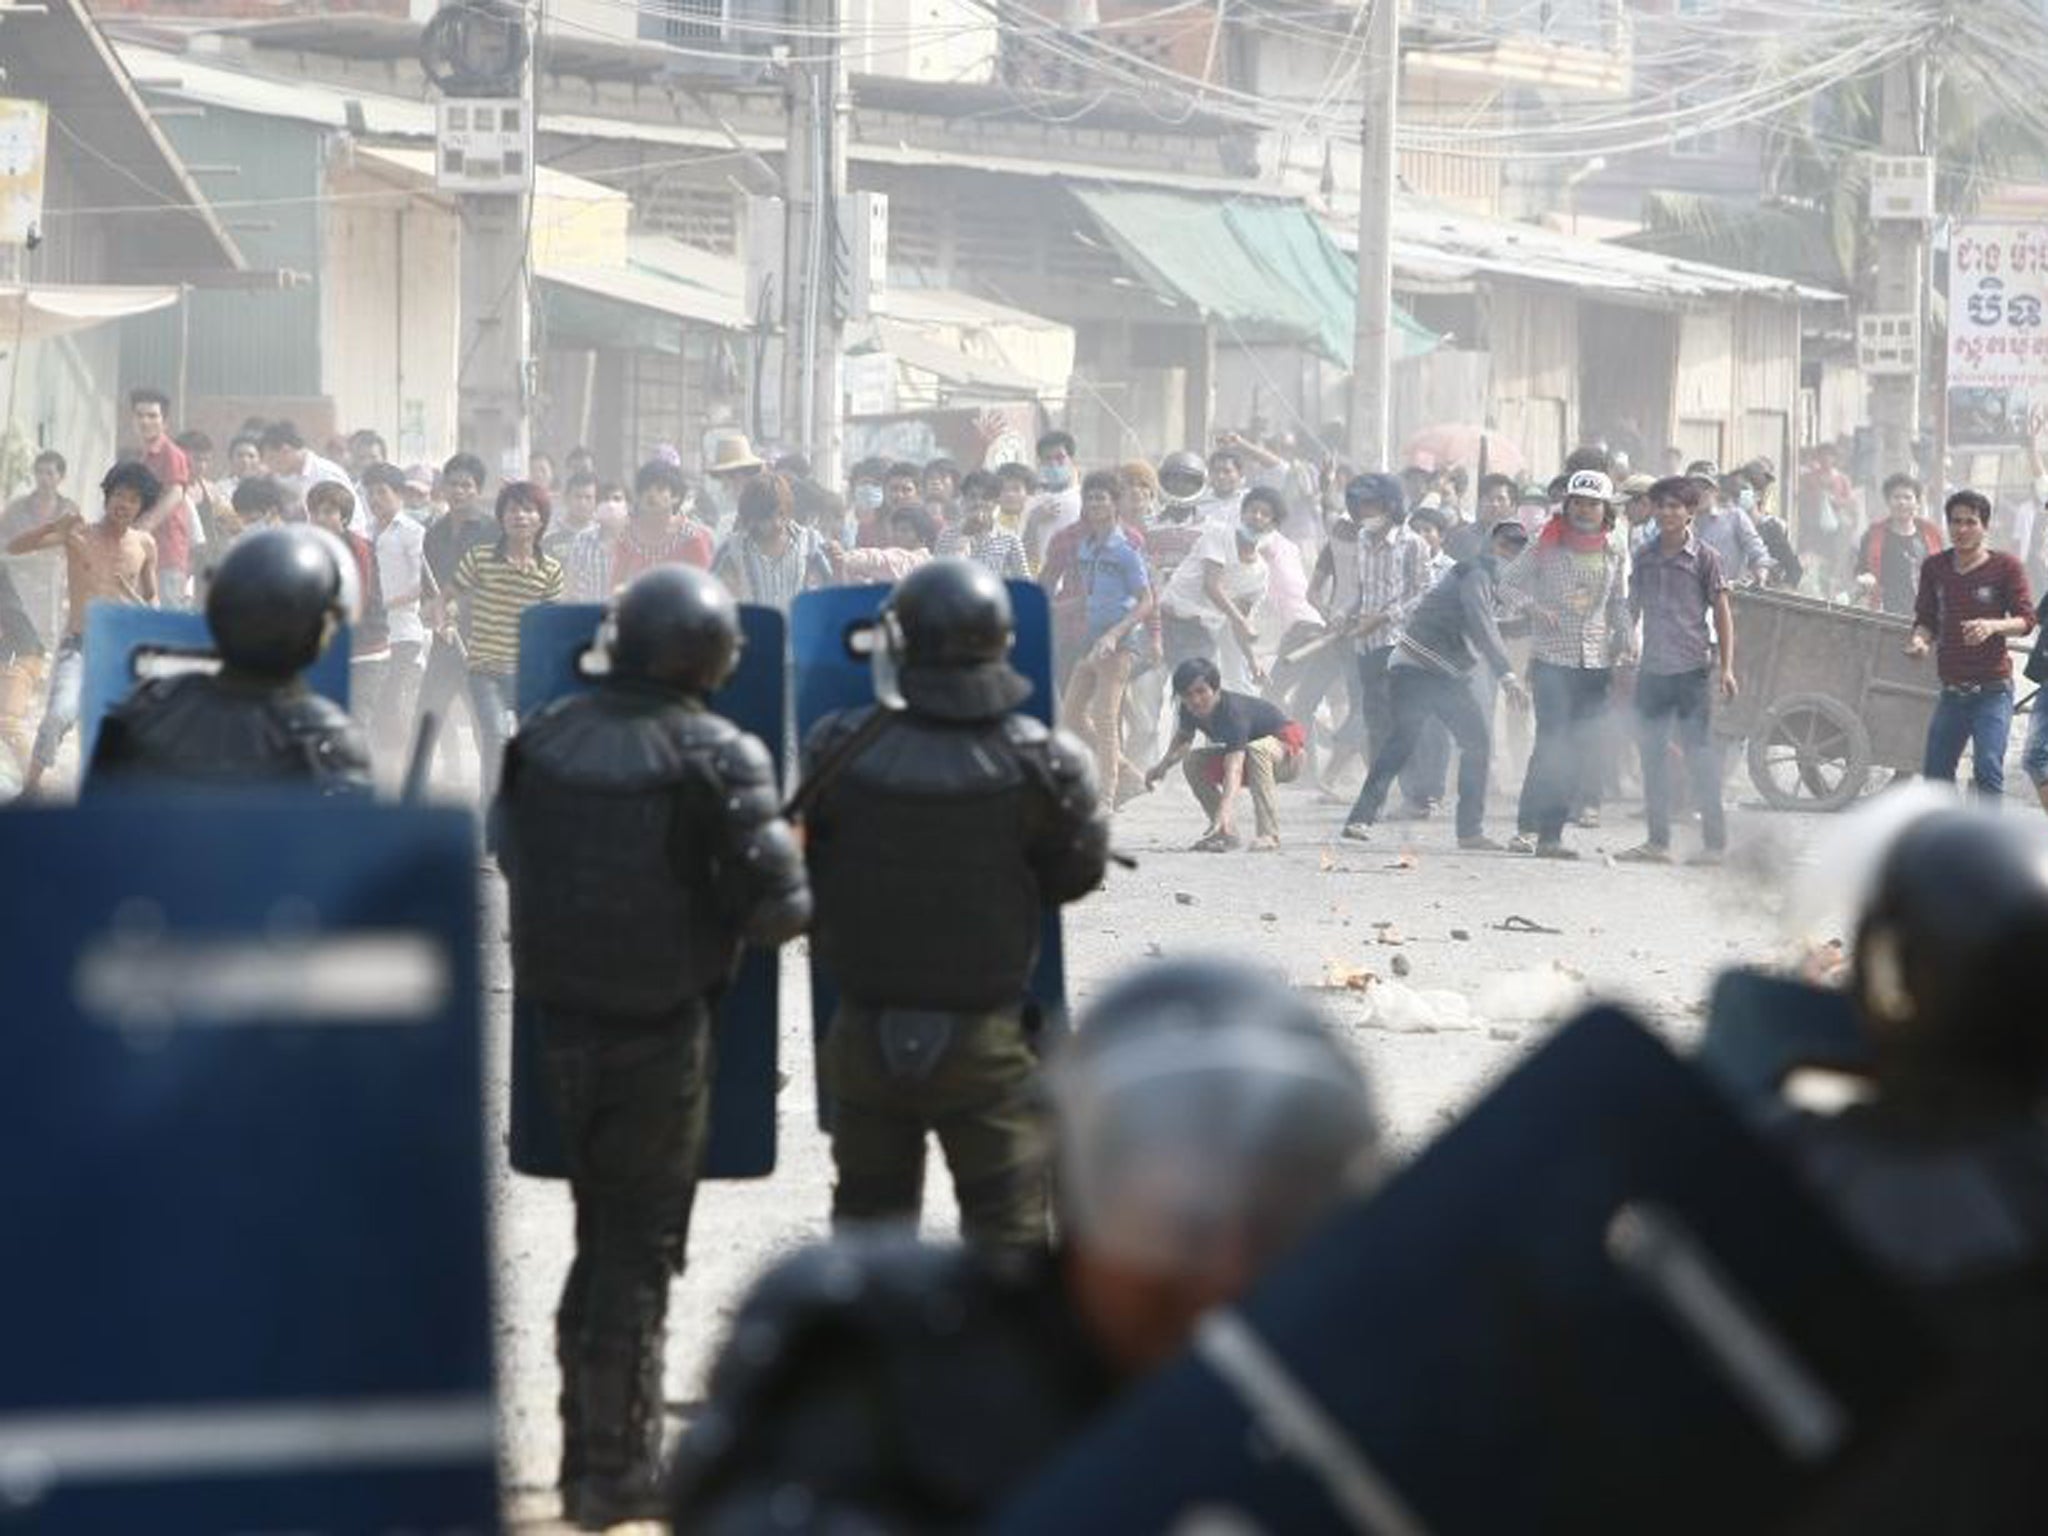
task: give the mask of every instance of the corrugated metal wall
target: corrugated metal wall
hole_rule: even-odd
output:
[[[166,116],[160,123],[253,267],[291,269],[315,277],[306,286],[284,291],[200,290],[191,294],[186,332],[186,396],[305,397],[321,394],[319,286],[323,131],[314,126],[209,107],[191,116]],[[175,310],[124,326],[123,377],[128,385],[150,382],[172,390],[179,375],[179,321]]]

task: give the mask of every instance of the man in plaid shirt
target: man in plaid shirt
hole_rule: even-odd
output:
[[[1589,781],[1588,757],[1598,748],[1615,662],[1632,657],[1633,635],[1627,604],[1626,555],[1610,536],[1619,505],[1609,476],[1597,470],[1582,470],[1570,476],[1562,511],[1552,519],[1526,553],[1504,572],[1499,584],[1504,602],[1531,620],[1532,654],[1528,682],[1536,717],[1536,737],[1521,796],[1517,835],[1509,849],[1560,860],[1578,857],[1561,842],[1576,786]]]
[[[1364,721],[1370,755],[1377,756],[1390,736],[1393,724],[1387,669],[1406,619],[1429,589],[1429,552],[1423,540],[1405,525],[1406,499],[1399,480],[1392,475],[1358,474],[1345,487],[1346,506],[1361,532],[1355,546],[1359,581],[1358,607],[1351,617],[1357,638]]]

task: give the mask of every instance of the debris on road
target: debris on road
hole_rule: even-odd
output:
[[[1325,990],[1366,991],[1378,981],[1378,975],[1368,968],[1352,966],[1336,960],[1325,961],[1320,987]]]
[[[1173,898],[1177,904],[1183,906],[1193,906],[1197,904],[1197,899],[1194,893],[1185,891],[1176,891]]]
[[[1471,934],[1469,930],[1462,928],[1452,928],[1449,937],[1454,941],[1469,942],[1471,938]]]
[[[1394,975],[1398,978],[1404,978],[1411,974],[1413,964],[1405,954],[1396,954],[1392,959],[1391,968]]]
[[[1472,1005],[1462,994],[1451,991],[1419,991],[1395,982],[1384,982],[1375,987],[1370,994],[1367,1027],[1399,1032],[1418,1033],[1471,1029],[1476,1026]]]
[[[1585,1003],[1589,992],[1583,974],[1556,961],[1549,965],[1492,976],[1482,984],[1474,1000],[1475,1010],[1488,1020],[1498,1023],[1548,1023],[1576,1010]]]
[[[1562,929],[1541,924],[1518,914],[1509,916],[1498,923],[1490,925],[1496,931],[1511,933],[1560,936],[1564,933]]]

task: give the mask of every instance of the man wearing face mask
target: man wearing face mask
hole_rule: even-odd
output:
[[[1764,495],[1765,488],[1757,478],[1765,472],[1753,464],[1736,473],[1722,477],[1721,492],[1724,501],[1740,508],[1752,521],[1772,563],[1764,579],[1769,585],[1796,588],[1803,574],[1803,566],[1793,548],[1783,521],[1769,508]]]
[[[1700,482],[1706,491],[1706,503],[1695,517],[1694,535],[1714,551],[1730,584],[1764,583],[1775,566],[1751,516],[1741,506],[1738,500],[1722,496],[1723,479],[1712,462],[1701,460],[1689,465],[1686,476]]]
[[[595,505],[589,525],[575,534],[560,557],[565,565],[565,601],[586,603],[607,601],[615,588],[613,569],[619,539],[631,516],[624,490],[617,486],[606,486]]]
[[[1483,823],[1492,736],[1469,677],[1483,665],[1512,696],[1523,692],[1501,638],[1495,613],[1495,585],[1501,566],[1514,562],[1527,545],[1528,535],[1512,517],[1502,517],[1494,527],[1487,555],[1457,563],[1417,606],[1387,668],[1394,727],[1378,752],[1344,826],[1343,837],[1367,842],[1391,790],[1422,740],[1427,721],[1438,720],[1457,743],[1459,754],[1457,832],[1459,847],[1468,851],[1498,851],[1503,847],[1484,834]]]
[[[1499,586],[1509,610],[1525,613],[1532,623],[1532,654],[1529,683],[1536,717],[1536,740],[1522,790],[1517,836],[1509,850],[1554,859],[1576,859],[1577,853],[1563,846],[1562,831],[1578,786],[1594,781],[1588,762],[1599,742],[1615,664],[1633,661],[1633,633],[1627,606],[1626,554],[1610,536],[1618,511],[1610,477],[1598,470],[1583,470],[1569,477],[1562,513],[1548,523],[1532,547],[1504,571]]]
[[[1074,438],[1064,431],[1051,431],[1040,438],[1036,445],[1039,492],[1025,516],[1023,535],[1027,556],[1035,567],[1043,560],[1046,546],[1054,534],[1080,520],[1081,500]]]
[[[846,525],[842,530],[820,529],[831,542],[852,546],[862,543],[870,526],[880,527],[879,517],[885,500],[885,486],[889,465],[885,459],[871,457],[857,462],[848,473],[849,486]]]
[[[1196,655],[1217,662],[1226,688],[1247,693],[1265,678],[1252,650],[1258,637],[1250,616],[1264,598],[1270,573],[1258,547],[1266,525],[1240,521],[1232,525],[1206,524],[1191,552],[1181,561],[1160,595],[1164,658],[1170,668]]]

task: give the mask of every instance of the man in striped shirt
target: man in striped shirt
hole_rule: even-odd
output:
[[[957,557],[971,559],[1003,579],[1028,579],[1030,574],[1022,544],[1017,535],[996,525],[996,515],[1001,486],[994,475],[978,470],[966,476],[959,488],[962,515],[958,524],[947,528],[938,538],[935,554],[940,558]]]
[[[495,544],[476,544],[463,554],[454,573],[453,592],[467,620],[468,691],[478,728],[484,798],[494,794],[503,748],[516,723],[514,681],[518,660],[518,633],[521,614],[534,604],[561,600],[564,587],[563,566],[539,548],[550,512],[548,493],[529,482],[515,482],[500,489],[496,508],[501,534]],[[461,635],[451,623],[443,637],[456,642]]]

